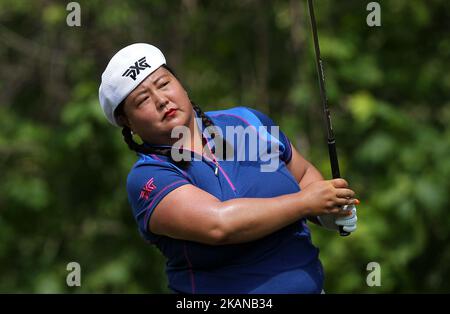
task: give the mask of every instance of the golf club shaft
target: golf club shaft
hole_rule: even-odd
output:
[[[336,143],[332,127],[330,113],[328,106],[328,102],[326,92],[324,78],[324,74],[319,45],[316,22],[312,0],[308,0],[308,5],[311,24],[312,29],[316,61],[316,66],[318,75],[319,85],[323,109],[324,115],[325,124],[327,132],[327,136],[329,156],[330,160],[331,168],[333,178],[340,178],[340,173],[337,153],[336,148]],[[341,236],[346,236],[351,233],[344,231],[342,226],[339,226],[339,232]]]

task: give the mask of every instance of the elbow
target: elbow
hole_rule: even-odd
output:
[[[217,246],[227,244],[229,243],[228,236],[226,232],[222,229],[218,228],[215,228],[211,230],[209,235],[208,238],[208,243],[206,243],[210,245]]]
[[[224,216],[225,210],[217,210],[216,213],[213,226],[209,228],[208,237],[208,244],[216,246],[220,245],[229,244],[231,243],[231,238],[230,240],[231,234],[230,229],[227,224]]]

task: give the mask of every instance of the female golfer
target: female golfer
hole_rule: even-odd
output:
[[[306,219],[316,220],[327,227],[337,229],[341,224],[348,233],[356,230],[356,210],[344,211],[341,206],[359,203],[344,179],[324,180],[320,173],[294,149],[290,142],[269,117],[253,109],[242,107],[205,113],[192,102],[179,80],[167,66],[165,58],[161,51],[152,45],[139,43],[124,47],[112,57],[103,74],[99,92],[100,104],[107,118],[113,125],[120,126],[125,140],[130,149],[138,153],[138,159],[129,174],[127,182],[128,197],[141,235],[149,242],[157,246],[167,259],[166,270],[170,290],[181,293],[321,293],[323,285],[323,273],[317,249],[312,243]],[[139,145],[133,138],[137,134],[143,141]]]

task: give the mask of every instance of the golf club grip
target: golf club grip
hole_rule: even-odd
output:
[[[328,148],[330,161],[332,174],[333,179],[340,178],[340,172],[336,148],[336,144],[335,139],[328,139]]]
[[[328,142],[329,154],[330,160],[333,179],[340,178],[340,172],[337,154],[336,148],[336,144],[334,139],[329,139]],[[343,226],[339,226],[339,232],[340,236],[346,236],[350,235],[350,232],[345,232],[347,231],[343,230]]]

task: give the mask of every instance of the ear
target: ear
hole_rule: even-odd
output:
[[[119,125],[123,127],[124,126],[129,127],[127,128],[131,128],[131,127],[130,123],[128,119],[125,115],[121,114],[120,114],[116,116],[116,119]]]

